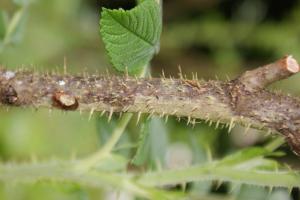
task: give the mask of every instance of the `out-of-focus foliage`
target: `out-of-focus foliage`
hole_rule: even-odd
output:
[[[247,69],[256,67],[278,58],[285,54],[292,54],[299,59],[300,55],[299,27],[300,19],[300,2],[295,0],[280,1],[226,0],[164,0],[164,26],[162,35],[160,55],[156,56],[152,65],[153,76],[160,76],[162,68],[166,75],[176,75],[179,64],[189,78],[191,72],[198,73],[198,77],[210,78],[214,79],[216,74],[223,80],[227,76],[232,77]],[[132,121],[114,150],[113,155],[104,160],[98,167],[106,173],[98,178],[99,182],[105,180],[105,175],[115,172],[139,172],[145,176],[146,172],[175,169],[184,171],[186,180],[202,180],[184,184],[170,185],[169,190],[180,191],[184,188],[192,197],[208,199],[286,199],[297,198],[299,191],[293,188],[291,197],[288,190],[276,188],[271,191],[267,188],[240,184],[238,179],[233,183],[222,183],[211,181],[204,181],[200,178],[211,175],[206,170],[216,168],[219,177],[234,179],[243,175],[268,183],[279,180],[283,183],[295,184],[292,173],[274,175],[272,179],[266,179],[270,170],[285,167],[277,166],[276,157],[259,147],[234,154],[234,162],[239,158],[242,163],[233,163],[230,156],[216,163],[223,165],[215,166],[213,160],[223,158],[242,148],[255,145],[263,146],[273,139],[251,129],[246,135],[243,128],[237,127],[228,135],[227,129],[216,129],[203,123],[188,127],[184,118],[179,122],[172,117],[165,123],[165,119],[155,118],[143,125]],[[99,26],[100,6],[111,8],[118,8],[118,3],[128,9],[134,7],[134,1],[112,0],[88,1],[78,0],[24,1],[0,0],[0,41],[2,46],[5,37],[10,38],[0,54],[0,64],[10,68],[30,67],[40,71],[55,70],[62,71],[65,58],[68,72],[75,73],[100,71],[102,73],[111,68],[104,46],[99,36]],[[19,163],[37,163],[49,160],[76,160],[94,152],[106,142],[119,117],[115,115],[110,123],[106,122],[107,118],[96,115],[89,122],[87,113],[63,113],[59,111],[11,109],[7,111],[3,107],[0,112],[0,154],[3,161]],[[133,199],[138,185],[129,184],[127,177],[112,175],[113,179],[107,179],[102,189],[70,183],[42,182],[33,184],[0,184],[0,199],[60,199],[64,200],[91,199]],[[299,75],[274,86],[299,96]],[[285,146],[280,149],[288,155],[279,158],[280,163],[287,163],[294,168],[299,168],[299,162]],[[191,172],[190,165],[198,165],[198,172],[188,177],[185,173]],[[262,170],[268,171],[262,175],[254,176],[252,172],[258,172]],[[170,174],[177,180],[182,180],[179,174]],[[141,129],[148,133],[140,139]],[[136,154],[139,143],[145,145]],[[68,170],[64,170],[61,175],[68,175]],[[26,17],[17,17],[21,11]],[[236,174],[227,173],[235,170]],[[271,160],[264,156],[272,156]],[[243,163],[246,158],[251,160]]]
[[[4,10],[0,10],[0,53],[2,52],[5,47],[11,44],[15,44],[19,42],[21,40],[23,32],[26,19],[26,15],[27,9],[29,2],[18,1],[14,1],[15,4],[21,6],[14,13],[10,20],[8,20],[8,13]]]

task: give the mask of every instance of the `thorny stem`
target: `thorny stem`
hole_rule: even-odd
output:
[[[288,171],[277,171],[277,173],[270,173],[270,171],[259,170],[253,169],[241,169],[238,167],[233,166],[227,167],[218,166],[218,162],[214,162],[206,164],[197,166],[193,166],[189,168],[173,170],[167,170],[158,172],[154,172],[148,173],[140,177],[137,182],[143,185],[152,186],[161,186],[170,184],[186,182],[201,181],[214,180],[235,182],[236,183],[241,183],[253,185],[268,186],[279,187],[283,187],[290,188],[299,186],[300,175],[298,172]]]
[[[42,74],[21,70],[14,72],[0,69],[0,103],[7,106],[19,106],[24,107],[28,106],[54,108],[65,110],[73,110],[103,112],[108,112],[110,116],[114,112],[143,113],[156,114],[161,116],[173,115],[179,117],[186,117],[188,123],[196,123],[196,119],[216,122],[216,126],[222,123],[228,124],[230,130],[235,123],[279,133],[283,136],[296,154],[300,155],[300,102],[297,98],[268,91],[264,88],[272,83],[290,76],[298,72],[299,68],[297,61],[289,55],[273,63],[245,73],[236,79],[227,82],[215,81],[206,81],[165,78],[141,78],[93,75],[89,76],[80,76],[49,74]]]
[[[11,166],[14,164],[0,165],[0,178],[1,182],[9,183],[35,183],[43,181],[53,181],[67,183],[73,183],[87,186],[91,188],[104,188],[118,190],[122,190],[127,191],[137,196],[142,197],[149,199],[161,199],[172,200],[178,197],[178,193],[171,192],[160,189],[152,188],[138,184],[132,179],[127,175],[119,173],[114,173],[109,171],[93,170],[87,172],[83,174],[79,174],[74,171],[70,170],[70,167],[76,164],[77,161],[73,162],[53,162],[47,163],[25,164],[19,164],[15,167]]]
[[[157,172],[149,172],[142,175],[137,174],[112,172],[100,169],[96,170],[91,170],[83,174],[79,174],[74,171],[70,170],[70,166],[73,166],[78,161],[68,162],[53,162],[29,164],[20,164],[16,165],[12,163],[5,165],[0,165],[0,181],[7,183],[33,183],[50,180],[60,182],[66,182],[75,183],[88,186],[94,188],[112,187],[116,189],[126,190],[135,194],[146,197],[149,195],[153,194],[153,188],[150,193],[149,188],[171,185],[175,185],[181,183],[197,181],[211,181],[215,180],[224,181],[229,181],[235,183],[240,183],[272,187],[283,187],[288,188],[299,187],[300,183],[300,171],[279,170],[270,174],[269,170],[245,168],[240,168],[239,164],[243,165],[244,163],[236,164],[238,165],[222,166],[219,161],[215,161],[201,165],[196,165],[183,169],[169,170],[165,170]],[[152,199],[162,199],[160,198],[149,198]]]
[[[121,137],[125,130],[133,115],[132,113],[127,113],[121,117],[113,131],[111,136],[107,142],[106,142],[102,148],[87,158],[80,161],[76,166],[76,170],[81,171],[86,171],[90,169],[90,168],[94,166],[104,158],[111,153],[111,152]],[[144,77],[147,71],[148,67],[144,66],[142,71],[140,74],[141,77]],[[110,118],[112,113],[111,113],[109,117]],[[90,111],[93,112],[93,111],[94,110]]]

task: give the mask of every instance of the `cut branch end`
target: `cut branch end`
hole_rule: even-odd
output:
[[[298,73],[299,71],[299,66],[298,62],[294,59],[292,55],[290,55],[285,59],[286,61],[286,68],[289,72],[294,73]]]

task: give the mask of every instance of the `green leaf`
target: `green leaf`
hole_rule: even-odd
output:
[[[152,164],[154,170],[156,168],[163,167],[165,164],[165,157],[166,153],[169,143],[169,132],[164,122],[161,118],[157,117],[152,117],[151,121],[149,123],[149,134],[150,152],[149,164]]]
[[[253,159],[262,158],[267,155],[270,155],[271,153],[271,152],[264,148],[256,147],[249,147],[251,148],[244,149],[237,152],[233,154],[227,156],[219,162],[223,166],[233,166]]]
[[[144,164],[147,158],[147,154],[148,154],[150,150],[149,137],[149,120],[141,125],[141,130],[140,134],[138,147],[135,155],[133,159],[132,158],[132,163],[139,166],[140,165]]]
[[[104,8],[101,15],[100,26],[100,32],[107,51],[112,63],[116,69],[123,72],[127,70],[130,73],[135,73],[141,71],[150,61],[154,55],[159,49],[159,42],[162,28],[161,11],[160,7],[155,0],[145,0],[131,10],[127,11],[122,9],[116,10],[112,10]]]

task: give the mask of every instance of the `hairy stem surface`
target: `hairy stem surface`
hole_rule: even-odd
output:
[[[298,63],[289,55],[277,61],[251,71],[246,72],[236,79],[228,82],[157,78],[136,78],[125,76],[121,77],[115,76],[100,76],[96,75],[86,76],[80,76],[49,74],[43,74],[27,71],[14,71],[0,70],[0,103],[9,106],[32,106],[37,108],[44,107],[53,109],[91,111],[106,112],[110,115],[115,112],[121,112],[157,114],[161,116],[170,115],[187,118],[188,122],[193,123],[195,119],[209,120],[218,123],[229,123],[229,129],[233,127],[234,123],[238,123],[248,126],[267,129],[281,133],[288,142],[296,154],[300,154],[300,102],[297,98],[267,91],[265,87],[274,82],[290,76],[299,71]]]

